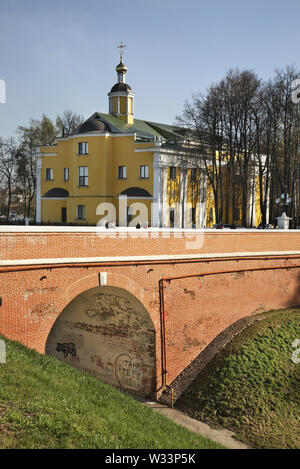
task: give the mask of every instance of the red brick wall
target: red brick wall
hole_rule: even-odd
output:
[[[136,239],[109,238],[101,239],[94,233],[0,233],[1,260],[82,257],[135,256],[178,254],[190,255],[206,253],[255,252],[278,252],[274,258],[266,255],[261,258],[247,259],[243,258],[210,260],[190,259],[178,262],[170,260],[160,264],[152,262],[123,265],[114,264],[109,266],[93,265],[83,267],[79,265],[73,267],[42,265],[31,271],[24,267],[1,265],[0,270],[0,295],[2,299],[0,310],[0,333],[44,353],[48,335],[56,319],[66,306],[79,294],[99,285],[99,272],[107,272],[107,285],[122,288],[133,294],[144,306],[149,313],[156,333],[156,372],[157,390],[162,384],[161,300],[159,293],[159,280],[165,278],[199,274],[199,276],[164,281],[164,307],[166,331],[166,355],[167,383],[171,383],[178,375],[222,330],[241,318],[264,311],[300,304],[300,270],[291,266],[300,264],[300,259],[295,254],[288,259],[275,258],[285,251],[298,251],[300,244],[300,232],[267,232],[254,230],[242,232],[205,232],[203,247],[196,250],[187,249],[187,238],[163,238],[163,234],[159,233],[159,239],[143,238],[141,232]],[[229,270],[240,270],[233,273],[217,273]],[[214,275],[202,275],[214,271]]]
[[[4,232],[0,228],[0,259],[18,259],[84,257],[137,256],[154,255],[182,255],[241,252],[274,251],[291,251],[300,249],[300,232],[296,230],[285,231],[273,230],[208,230],[195,234],[194,230],[178,231],[174,233],[139,230],[129,232],[113,233],[109,235],[107,231],[97,232],[90,231],[86,232],[49,232],[27,231],[19,232]]]

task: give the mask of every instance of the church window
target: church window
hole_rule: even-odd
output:
[[[78,168],[79,170],[79,186],[88,186],[88,167],[84,166]]]
[[[126,166],[119,166],[118,169],[118,178],[121,179],[126,179]]]
[[[46,180],[53,180],[53,168],[47,168],[46,171]]]
[[[79,142],[78,145],[78,154],[80,155],[84,155],[88,154],[88,142]]]
[[[78,220],[82,220],[86,218],[86,213],[85,215],[86,210],[85,212],[86,206],[84,205],[77,205],[77,218]]]
[[[176,180],[176,167],[170,167],[170,179],[172,180]]]
[[[143,165],[141,166],[140,167],[140,179],[147,179],[149,176],[149,167],[144,165]]]

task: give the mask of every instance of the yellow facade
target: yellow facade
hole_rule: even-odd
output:
[[[41,181],[42,207],[41,214],[43,222],[62,222],[61,208],[66,207],[66,223],[90,224],[95,225],[101,217],[96,214],[98,205],[105,202],[113,204],[116,209],[117,219],[119,214],[119,205],[118,196],[124,191],[132,187],[138,187],[144,189],[151,194],[153,187],[153,152],[135,153],[134,149],[146,146],[141,144],[135,145],[134,136],[88,136],[84,137],[72,138],[58,140],[57,145],[50,147],[41,147],[42,162]],[[64,201],[56,197],[52,198],[44,197],[50,190],[56,188],[65,189],[69,194]],[[88,167],[88,186],[79,186],[79,167]],[[78,146],[79,142],[88,143],[88,155],[78,155]],[[82,205],[86,207],[84,220],[77,220],[77,205]],[[140,166],[148,166],[148,179],[140,179]],[[126,179],[119,179],[118,173],[119,166],[126,166]],[[149,212],[148,223],[151,224],[151,200],[143,199],[143,203],[148,207]],[[46,169],[53,169],[53,180],[46,180]],[[69,180],[64,181],[64,168],[69,168]],[[139,199],[133,199],[128,199],[128,205],[142,201]]]
[[[152,204],[154,200],[153,194],[154,182],[154,150],[148,142],[144,143],[136,141],[135,135],[126,134],[122,135],[104,134],[96,133],[59,139],[57,145],[41,147],[40,152],[42,161],[41,178],[41,221],[47,223],[66,223],[88,225],[95,225],[108,214],[99,204],[112,204],[114,211],[108,215],[109,221],[119,224],[122,217],[120,210],[120,195],[132,188],[137,188],[146,191],[147,197],[127,196],[127,206],[133,208],[125,222],[132,225],[138,221],[147,222],[150,227],[153,222]],[[205,218],[202,225],[208,228],[213,226],[217,221],[215,215],[213,191],[210,185],[206,182],[204,192],[203,173],[197,168],[192,179],[192,168],[184,170],[176,166],[176,176],[172,178],[171,171],[172,166],[168,166],[164,174],[166,178],[166,189],[165,200],[160,201],[165,204],[164,219],[160,221],[162,226],[182,226],[180,207],[184,200],[186,215],[186,226],[199,225],[199,212],[202,202],[205,206]],[[258,183],[257,182],[253,222],[256,227],[261,221],[259,201]],[[88,169],[88,184],[81,186],[79,182],[79,167]],[[63,197],[48,197],[49,191],[57,189],[66,190],[67,196]],[[88,144],[88,154],[79,154],[79,144]],[[119,178],[119,167],[126,167],[126,177]],[[140,178],[140,167],[147,167],[147,177]],[[83,218],[78,218],[78,206],[84,206],[84,214]],[[45,174],[50,169],[54,178],[48,181]],[[64,179],[64,169],[68,168],[69,180]],[[143,204],[148,212],[146,216],[139,204]],[[186,182],[181,194],[181,185],[185,176]],[[231,209],[230,211],[230,222],[234,221]],[[174,221],[171,214],[171,210],[175,210]],[[240,219],[236,219],[236,223],[240,223]],[[123,212],[123,223],[125,216]]]
[[[213,192],[208,180],[203,171],[196,164],[193,169],[180,166],[180,150],[174,150],[174,141],[182,138],[180,128],[134,119],[133,108],[133,93],[130,86],[125,83],[125,74],[127,69],[122,60],[116,68],[118,75],[118,83],[114,85],[109,93],[109,114],[95,113],[81,125],[76,134],[58,140],[56,145],[40,147],[37,153],[39,173],[37,177],[38,184],[37,197],[37,222],[62,223],[96,225],[105,219],[118,225],[134,225],[139,221],[150,226],[195,227],[213,227],[216,221]],[[259,195],[256,191],[253,220],[256,225],[260,222]]]
[[[113,105],[112,110],[115,115],[117,112],[118,106],[118,102],[117,97],[114,97],[112,100]]]

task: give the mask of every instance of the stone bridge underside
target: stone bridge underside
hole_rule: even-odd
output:
[[[48,353],[81,369],[88,370],[104,381],[135,393],[158,398],[168,386],[174,387],[177,396],[221,346],[261,312],[300,304],[300,231],[224,230],[198,232],[194,230],[181,232],[149,231],[96,232],[90,228],[25,227],[17,232],[8,227],[0,227],[0,333],[42,353]]]
[[[58,317],[50,332],[46,345],[46,353],[68,362],[81,369],[90,371],[104,381],[112,385],[123,387],[133,392],[151,395],[155,392],[155,331],[149,315],[144,306],[138,301],[136,297],[124,290],[115,287],[99,286],[80,294],[70,302]]]

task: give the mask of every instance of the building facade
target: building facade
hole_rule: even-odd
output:
[[[213,194],[202,167],[201,159],[191,155],[187,146],[186,130],[179,127],[141,120],[134,118],[134,93],[125,80],[127,70],[121,53],[121,60],[116,69],[118,80],[108,94],[109,106],[109,114],[96,112],[81,125],[76,133],[66,138],[59,138],[54,146],[40,146],[36,151],[37,167],[37,188],[36,219],[38,223],[58,223],[87,224],[92,225],[110,223],[120,226],[141,224],[156,227],[212,227],[215,222]],[[249,224],[258,224],[259,214],[255,207],[256,191],[251,190],[252,201],[249,207]]]

